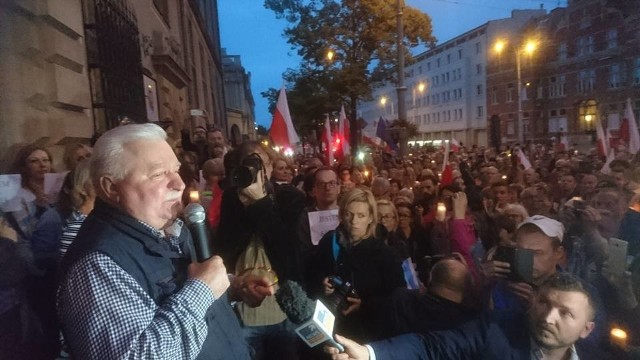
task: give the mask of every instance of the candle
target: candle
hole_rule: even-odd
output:
[[[622,347],[626,347],[627,343],[627,333],[623,330],[619,328],[613,328],[611,329],[610,334],[610,339],[612,343]]]
[[[447,210],[445,204],[441,202],[440,201],[437,205],[436,214],[436,219],[440,221],[445,221],[446,211]]]
[[[190,202],[195,203],[195,202],[199,202],[199,192],[196,190],[192,191],[191,190],[189,194],[190,200]]]

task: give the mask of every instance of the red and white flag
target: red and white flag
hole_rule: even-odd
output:
[[[597,146],[598,156],[607,158],[609,149],[610,143],[609,145],[608,131],[606,134],[603,128],[601,120],[597,120],[596,123]]]
[[[568,137],[566,132],[562,132],[560,136],[559,150],[562,151],[568,151],[569,149],[569,144]]]
[[[284,85],[280,91],[269,134],[274,144],[283,147],[292,147],[299,142],[299,138],[292,123],[285,90]]]
[[[624,113],[624,117],[620,127],[620,136],[626,143],[628,147],[628,151],[632,154],[635,154],[640,151],[640,136],[637,123],[635,117],[631,103],[631,99],[628,97]]]
[[[615,158],[615,155],[613,149],[611,149],[608,153],[605,164],[602,167],[600,171],[603,174],[607,175],[611,174],[611,170],[610,165]]]
[[[453,169],[449,162],[450,142],[445,140],[445,148],[444,152],[443,165],[442,172],[440,178],[440,186],[441,188],[445,186],[451,185],[453,182]]]
[[[532,166],[529,160],[522,149],[518,149],[517,151],[517,155],[521,165],[523,165],[524,169],[525,170],[526,170],[532,167]]]
[[[459,152],[461,146],[459,142],[454,138],[452,138],[450,142],[450,151],[457,152],[455,153]]]
[[[344,105],[342,105],[339,117],[339,132],[341,139],[341,146],[342,156],[346,157],[346,156],[350,155],[350,132],[349,119],[347,119],[344,107]]]
[[[324,128],[321,139],[323,146],[324,144],[325,157],[326,165],[333,166],[334,161],[333,148],[333,143],[329,116],[326,116]]]

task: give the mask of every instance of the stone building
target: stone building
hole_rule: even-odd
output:
[[[229,138],[233,146],[240,143],[245,139],[255,139],[255,105],[251,90],[251,73],[247,72],[243,66],[239,55],[228,55],[223,48],[223,63],[225,87],[225,91],[226,109],[230,136]]]

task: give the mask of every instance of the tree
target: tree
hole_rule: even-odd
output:
[[[265,136],[268,135],[268,130],[262,125],[258,125],[257,127],[256,134],[261,136]]]
[[[285,37],[302,58],[301,70],[289,72],[296,77],[293,88],[316,87],[315,91],[300,94],[301,98],[306,97],[305,104],[316,102],[329,101],[320,107],[338,109],[344,104],[351,122],[353,144],[358,136],[356,121],[356,105],[358,100],[370,100],[373,87],[380,82],[394,80],[397,67],[396,58],[396,0],[265,0],[265,7],[274,11],[277,17],[286,19],[291,25],[284,30]],[[432,46],[436,43],[432,33],[431,19],[427,15],[412,7],[403,7],[405,57],[409,63],[412,59],[409,49],[422,44]],[[333,51],[334,57],[329,61],[326,56],[329,50]],[[317,96],[321,99],[312,100],[310,96]],[[296,121],[300,115],[296,111]]]

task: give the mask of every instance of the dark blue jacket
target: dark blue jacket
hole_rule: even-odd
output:
[[[377,360],[398,359],[428,359],[432,360],[441,359],[465,359],[492,360],[496,359],[531,360],[531,339],[526,314],[518,314],[497,312],[478,320],[471,321],[455,329],[451,330],[432,332],[424,335],[412,334],[403,335],[370,344],[375,352]],[[575,345],[580,359],[605,359],[602,353],[596,349],[584,350],[580,342]]]
[[[107,255],[125,271],[130,274],[154,301],[159,305],[168,297],[179,291],[186,280],[188,267],[193,253],[193,243],[186,227],[181,231],[182,254],[177,253],[170,248],[168,243],[157,241],[149,230],[136,220],[102,201],[97,200],[95,208],[83,224],[77,238],[83,241],[74,241],[63,259],[62,271],[64,275],[75,262],[91,252],[98,251]],[[207,312],[208,334],[197,359],[250,359],[249,347],[244,339],[239,322],[225,295],[214,302]]]

